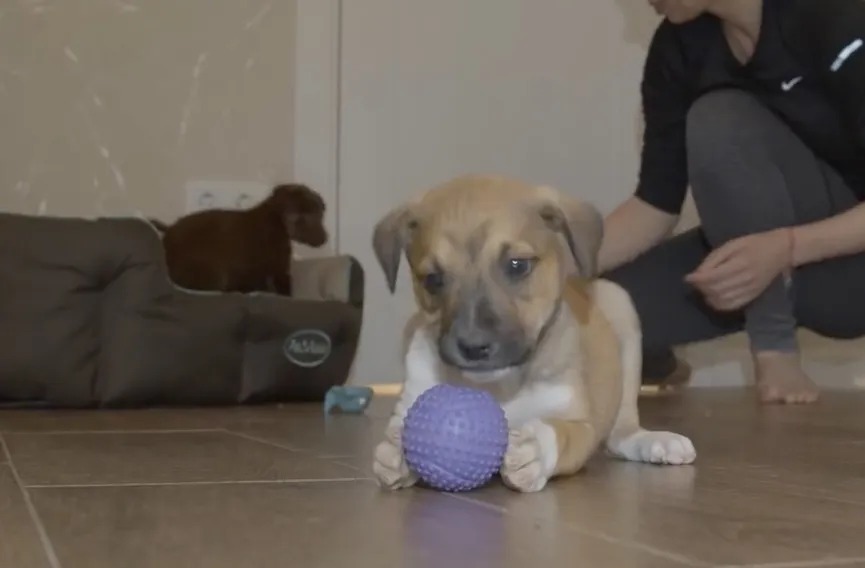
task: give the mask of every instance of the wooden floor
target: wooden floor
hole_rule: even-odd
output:
[[[661,467],[618,462],[599,456],[584,475],[551,484],[542,494],[517,495],[497,484],[470,494],[452,497],[421,489],[384,494],[369,480],[370,453],[382,429],[390,401],[380,399],[367,415],[323,418],[319,406],[212,410],[162,410],[127,412],[0,412],[3,451],[0,455],[0,568],[271,568],[279,566],[303,568],[614,568],[712,566],[808,567],[827,566],[865,567],[865,394],[829,393],[817,407],[760,408],[748,391],[696,391],[681,397],[644,399],[643,414],[649,426],[683,432],[694,439],[699,455],[694,467]]]

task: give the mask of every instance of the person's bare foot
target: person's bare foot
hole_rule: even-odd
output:
[[[819,391],[817,387],[805,373],[801,366],[798,353],[761,352],[754,355],[756,384],[760,402],[767,404],[810,404],[816,402],[819,397]]]

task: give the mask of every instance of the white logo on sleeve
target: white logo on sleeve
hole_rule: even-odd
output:
[[[786,92],[792,89],[799,83],[803,80],[803,76],[798,76],[781,83],[781,89]]]
[[[840,51],[839,55],[836,58],[831,65],[830,68],[832,72],[837,72],[848,59],[852,55],[863,46],[863,39],[856,39]]]

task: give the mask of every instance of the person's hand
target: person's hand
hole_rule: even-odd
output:
[[[792,266],[793,240],[792,229],[784,228],[733,239],[710,253],[699,267],[685,278],[687,282],[696,287],[703,295],[710,306],[721,311],[729,311],[738,310],[748,304],[764,291],[775,278],[790,271]]]

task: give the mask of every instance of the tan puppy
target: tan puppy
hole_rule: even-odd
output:
[[[507,486],[526,493],[543,489],[550,478],[578,473],[602,442],[613,455],[628,460],[665,464],[690,464],[697,455],[689,438],[673,433],[641,429],[637,406],[641,372],[641,335],[638,319],[628,294],[614,283],[596,278],[597,255],[603,232],[602,218],[595,208],[547,187],[533,187],[514,180],[484,176],[465,176],[446,183],[393,210],[375,226],[374,249],[393,293],[401,257],[405,253],[412,273],[418,313],[407,323],[405,355],[406,380],[384,438],[375,451],[374,472],[381,486],[392,489],[409,487],[417,481],[402,457],[401,434],[406,411],[423,391],[441,382],[466,384],[491,392],[503,406],[512,432],[500,475]]]

